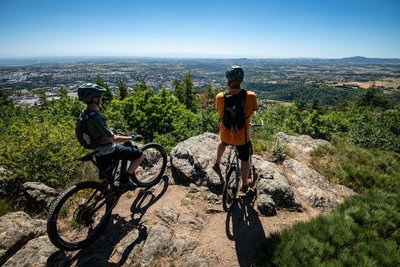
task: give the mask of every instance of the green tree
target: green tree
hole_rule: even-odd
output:
[[[185,103],[185,99],[183,87],[182,82],[179,80],[174,80],[172,84],[174,88],[173,92],[174,96],[178,99],[179,102],[183,104]]]
[[[197,110],[197,96],[194,84],[193,83],[190,73],[188,73],[184,75],[182,86],[183,86],[184,98],[186,108],[194,112],[198,111]]]
[[[9,96],[5,89],[1,88],[0,89],[0,105],[8,105],[12,103],[12,102],[9,98]]]
[[[96,80],[96,84],[100,86],[101,86],[107,90],[103,97],[103,105],[106,106],[113,100],[113,96],[108,84],[99,76],[98,76]]]
[[[36,89],[35,92],[37,95],[39,99],[39,104],[40,106],[46,108],[47,110],[48,106],[48,102],[47,97],[46,90],[42,88],[38,89]]]
[[[306,97],[304,93],[303,92],[300,96],[295,102],[296,107],[300,110],[305,110],[307,107],[307,101]]]
[[[126,98],[128,94],[128,90],[127,86],[124,82],[124,80],[123,82],[122,80],[118,82],[119,95],[119,99],[122,100]]]
[[[137,81],[137,82],[134,87],[134,91],[135,93],[138,92],[143,91],[147,89],[146,81],[141,77],[139,77]]]
[[[358,100],[357,103],[358,105],[363,107],[378,108],[386,109],[389,108],[389,102],[386,96],[382,93],[373,85],[367,89],[366,93],[362,95],[361,96]]]
[[[61,98],[64,98],[68,97],[68,90],[65,86],[61,86],[60,91],[59,89],[59,94]]]

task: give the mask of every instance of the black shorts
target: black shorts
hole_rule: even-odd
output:
[[[104,172],[106,172],[109,174],[107,169],[111,166],[114,159],[121,160],[126,160],[133,161],[139,158],[144,153],[136,146],[125,146],[121,144],[117,145],[116,144],[114,151],[111,153],[106,155],[96,156],[97,163],[99,168]],[[104,179],[103,175],[100,174],[100,179]]]
[[[243,161],[248,161],[249,159],[249,157],[252,152],[252,143],[250,142],[248,143],[243,145],[235,146],[237,148],[238,152],[238,158]],[[229,145],[227,144],[223,143],[226,145]]]

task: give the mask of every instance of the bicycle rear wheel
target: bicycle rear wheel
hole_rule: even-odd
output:
[[[51,242],[60,249],[68,251],[81,249],[94,241],[104,230],[111,217],[111,208],[116,200],[110,201],[111,199],[106,200],[103,196],[104,186],[100,183],[93,181],[85,181],[72,186],[63,193],[55,202],[49,214],[47,225],[48,236]]]
[[[228,172],[225,180],[222,195],[222,202],[223,208],[225,212],[229,212],[234,204],[236,200],[239,186],[237,176],[237,168],[235,167],[231,167]],[[234,174],[233,176],[232,178],[232,174]]]
[[[142,187],[150,187],[154,185],[159,182],[165,171],[167,163],[167,155],[164,149],[161,145],[152,143],[144,145],[141,149],[145,157],[140,165],[135,172],[135,175],[132,180],[137,184]]]

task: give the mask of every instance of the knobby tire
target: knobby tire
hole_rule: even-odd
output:
[[[223,208],[225,212],[229,212],[231,209],[233,205],[236,200],[236,196],[235,198],[236,193],[232,193],[232,188],[229,187],[234,183],[236,182],[231,179],[237,179],[234,177],[231,178],[232,174],[232,173],[236,172],[236,168],[235,167],[231,167],[228,171],[224,184],[222,196],[222,202]],[[236,192],[238,189],[239,188],[236,188]]]
[[[81,249],[87,246],[100,236],[105,229],[111,217],[111,211],[110,206],[112,207],[114,203],[117,199],[108,200],[104,202],[105,200],[101,193],[104,187],[101,183],[93,181],[85,181],[72,186],[66,190],[54,203],[49,214],[47,224],[47,230],[50,241],[57,247],[66,251],[71,251]],[[81,214],[79,217],[81,221],[85,211],[88,219],[98,221],[97,225],[86,233],[85,229],[81,230],[79,228],[85,227],[84,223],[80,223],[76,221],[77,214]],[[97,210],[94,216],[89,208],[80,208],[86,205],[85,200],[89,201],[94,201],[96,204],[96,208],[102,208],[97,216]],[[90,192],[84,195],[86,189]],[[77,205],[76,205],[79,201],[83,203]],[[64,236],[68,234],[71,238]],[[96,196],[92,197],[96,191]],[[103,202],[103,206],[99,205]],[[75,239],[82,238],[78,240],[73,240]]]
[[[167,155],[163,147],[158,144],[151,143],[144,145],[141,149],[145,157],[137,170],[136,169],[135,175],[132,179],[135,183],[141,187],[151,187],[158,183],[161,179],[165,171],[167,164]]]

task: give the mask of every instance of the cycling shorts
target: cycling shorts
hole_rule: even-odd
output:
[[[111,166],[114,159],[121,160],[126,160],[133,161],[139,158],[144,153],[136,146],[125,146],[121,144],[117,144],[113,152],[105,155],[96,156],[98,166],[101,170],[105,171]],[[100,175],[100,179],[104,179],[105,178]]]
[[[252,149],[252,144],[253,143],[249,142],[243,145],[235,146],[238,151],[238,158],[243,161],[248,161],[249,159],[250,154]],[[226,145],[229,145],[225,143],[223,143]]]

